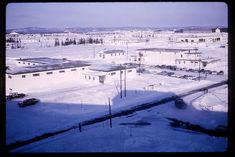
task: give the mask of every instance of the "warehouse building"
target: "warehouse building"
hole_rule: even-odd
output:
[[[10,68],[12,70],[7,70],[6,73],[6,88],[7,90],[11,89],[15,91],[21,91],[29,89],[34,89],[40,88],[45,86],[46,87],[53,85],[59,84],[60,83],[64,83],[72,81],[80,81],[82,78],[82,72],[86,71],[90,65],[88,62],[82,61],[71,61],[67,60],[63,62],[59,59],[57,63],[54,59],[47,58],[47,61],[52,61],[48,64],[41,65],[42,63],[40,59],[38,61],[38,65]],[[27,63],[33,63],[39,58],[30,58],[32,59],[27,59]],[[33,62],[28,61],[33,59]]]

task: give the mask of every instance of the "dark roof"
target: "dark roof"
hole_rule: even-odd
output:
[[[69,60],[63,59],[59,59],[44,57],[41,57],[37,58],[26,58],[22,59],[22,58],[16,60],[18,61],[22,61],[35,63],[46,64],[54,64],[70,62]]]
[[[126,51],[123,50],[108,50],[103,52],[106,54],[117,53],[122,53]]]
[[[126,67],[123,65],[102,65],[98,66],[92,66],[88,69],[95,71],[109,72],[114,71],[120,70],[124,70],[125,68],[128,69],[136,68],[136,66],[132,65],[127,65]]]
[[[72,68],[88,66],[92,65],[87,62],[83,61],[69,61],[71,62],[58,64],[48,65],[50,64],[46,65],[41,65],[30,67],[25,67],[20,69],[12,70],[7,71],[6,73],[15,75],[18,74],[32,73],[39,72],[55,70],[65,69]]]
[[[191,49],[177,49],[163,48],[145,48],[141,49],[136,49],[139,51],[155,51],[160,52],[158,51],[165,52],[178,52],[185,51],[198,50],[197,48]]]

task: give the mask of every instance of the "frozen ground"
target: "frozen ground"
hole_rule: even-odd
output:
[[[191,131],[173,128],[169,125],[169,121],[165,117],[171,117],[201,125],[202,126],[209,129],[213,129],[219,125],[227,125],[227,112],[220,112],[205,111],[197,108],[197,101],[189,103],[191,100],[199,97],[202,93],[202,92],[183,98],[190,105],[184,110],[180,110],[175,107],[173,102],[162,105],[143,111],[137,112],[131,115],[119,117],[112,120],[113,124],[113,128],[109,128],[109,121],[102,122],[94,125],[84,127],[81,132],[77,129],[68,132],[33,144],[16,149],[14,152],[133,152],[177,152],[216,152],[225,151],[227,147],[227,138],[215,137]],[[208,91],[214,93],[226,92],[227,86],[221,86],[221,87]],[[222,101],[226,101],[227,97],[221,96]],[[207,94],[202,97],[206,98],[210,96]]]
[[[227,146],[227,139],[223,138],[215,137],[188,131],[174,129],[169,126],[169,122],[165,117],[171,117],[201,125],[206,128],[214,128],[218,125],[223,125],[227,126],[228,94],[226,85],[204,94],[200,93],[185,97],[185,100],[189,105],[186,110],[179,110],[175,108],[173,102],[144,111],[138,112],[130,116],[122,117],[113,119],[113,128],[110,129],[107,122],[100,123],[83,128],[82,134],[78,130],[74,130],[15,150],[17,152],[71,152],[136,151],[178,152],[202,151],[225,151]],[[87,82],[81,82],[62,84],[48,88],[44,88],[26,91],[27,97],[35,97],[41,99],[37,105],[24,108],[20,108],[16,105],[22,99],[18,99],[11,101],[6,101],[6,133],[7,144],[32,138],[43,133],[59,130],[73,125],[81,121],[102,115],[108,113],[108,97],[110,97],[113,111],[127,108],[142,103],[148,102],[168,96],[177,94],[227,79],[227,71],[225,71],[225,75],[221,77],[212,77],[211,79],[198,81],[175,78],[153,74],[155,73],[137,75],[134,79],[127,81],[127,97],[123,99],[119,98],[118,91],[116,87],[115,82],[102,85],[92,85]],[[15,58],[34,57],[51,57],[72,59],[77,60],[81,59],[94,60],[94,45],[76,45],[74,46],[42,48],[29,47],[26,49],[8,49],[6,55],[6,61],[8,66],[15,66]],[[222,59],[221,64],[210,68],[218,70],[218,67],[227,70],[227,50],[214,46],[209,47],[199,47],[205,55],[214,56]],[[129,54],[133,54],[137,48],[146,47],[168,46],[161,43],[157,44],[149,43],[149,45],[143,44],[129,46],[128,49]],[[126,46],[96,45],[95,51],[111,48],[117,48],[126,50]],[[119,125],[122,123],[134,123],[136,122],[145,122],[150,125]],[[155,84],[154,88],[150,87],[151,84]]]

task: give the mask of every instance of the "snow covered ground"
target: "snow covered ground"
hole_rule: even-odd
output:
[[[171,117],[201,125],[206,128],[214,129],[217,125],[223,125],[227,126],[228,94],[227,85],[209,90],[208,94],[202,92],[183,98],[188,103],[188,107],[185,111],[177,109],[172,102],[130,115],[113,119],[113,128],[109,128],[108,122],[104,122],[84,127],[81,133],[76,129],[60,135],[53,137],[16,149],[12,152],[120,152],[142,151],[147,152],[182,152],[225,151],[227,147],[227,138],[215,137],[190,131],[174,129],[169,125],[169,121],[165,117]],[[226,75],[220,76],[209,75],[208,79],[199,81],[176,78],[166,76],[158,75],[154,72],[137,75],[133,80],[127,80],[127,97],[121,99],[115,82],[99,85],[94,85],[87,82],[74,82],[52,86],[47,88],[43,87],[36,90],[30,90],[25,92],[28,96],[25,98],[34,97],[41,100],[38,104],[24,108],[18,108],[17,103],[23,99],[17,99],[10,101],[6,101],[6,143],[10,144],[15,142],[29,139],[47,132],[60,130],[74,125],[82,121],[90,119],[108,113],[108,98],[111,98],[112,111],[122,110],[129,107],[159,99],[172,95],[176,95],[190,90],[222,81],[227,79],[227,49],[221,48],[212,45],[208,47],[200,47],[199,49],[206,56],[213,56],[221,59],[220,64],[210,67],[213,70],[223,69]],[[75,45],[55,47],[45,47],[39,48],[32,45],[26,49],[7,49],[6,56],[6,62],[8,66],[13,67],[17,58],[40,57],[66,58],[73,60],[86,60],[95,61],[94,53],[104,49],[116,48],[126,50],[127,46],[99,45]],[[137,48],[150,47],[165,47],[170,45],[164,42],[130,45],[128,48],[129,55],[134,54]],[[142,122],[147,125],[125,125],[125,123],[137,123]],[[150,86],[155,83],[154,87]]]

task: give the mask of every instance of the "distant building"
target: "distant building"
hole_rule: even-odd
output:
[[[228,28],[213,28],[212,31],[214,33],[220,33],[224,32],[227,33],[228,32]]]
[[[101,51],[97,53],[97,58],[102,59],[115,59],[120,58],[125,56],[125,51],[123,50],[104,50],[106,51]]]

